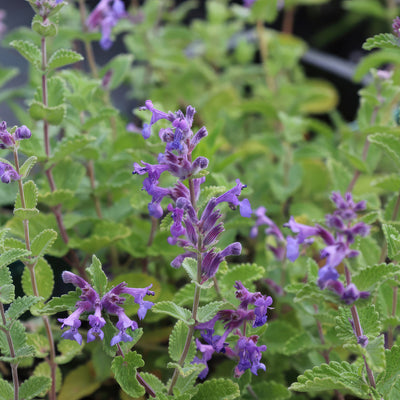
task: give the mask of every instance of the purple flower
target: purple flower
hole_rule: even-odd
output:
[[[88,29],[92,31],[100,27],[102,35],[100,42],[101,47],[105,50],[108,50],[112,45],[111,34],[112,30],[119,20],[127,16],[127,14],[125,10],[125,6],[122,0],[101,0],[89,16],[86,22]]]
[[[201,352],[202,353],[202,357],[201,359],[196,356],[194,358],[192,362],[192,364],[204,364],[204,368],[200,373],[198,376],[199,379],[204,380],[208,374],[209,371],[208,362],[212,357],[215,351],[214,346],[213,346],[209,344],[202,344],[199,339],[196,339],[196,344],[197,350]]]
[[[264,364],[260,362],[262,356],[261,352],[267,349],[267,345],[257,346],[258,336],[254,335],[249,337],[241,336],[237,343],[236,349],[239,356],[239,363],[235,371],[235,375],[238,376],[242,375],[249,368],[254,375],[258,375],[257,373],[258,369],[267,370]]]
[[[4,183],[9,183],[13,180],[17,180],[21,179],[21,177],[12,166],[6,163],[4,163],[0,161],[0,173],[1,181]]]
[[[4,120],[0,125],[0,149],[3,149],[11,147],[15,145],[17,141],[25,139],[29,139],[31,136],[31,131],[24,125],[17,128],[13,134],[10,134],[7,129],[7,125]]]
[[[395,36],[400,37],[400,18],[397,16],[393,21],[392,25],[393,31]]]
[[[223,202],[228,202],[231,207],[234,208],[239,205],[240,211],[241,216],[248,218],[252,215],[252,210],[248,199],[244,199],[241,201],[238,200],[238,197],[241,193],[242,189],[247,187],[247,185],[242,184],[239,179],[236,179],[236,186],[224,194],[216,198],[216,204]]]
[[[252,6],[257,0],[243,0],[243,3],[244,7],[251,8]]]

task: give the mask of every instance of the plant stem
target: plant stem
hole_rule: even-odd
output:
[[[193,324],[189,326],[188,332],[182,353],[178,363],[181,367],[184,365],[192,340],[194,334],[196,321],[197,321],[197,313],[200,301],[200,297],[201,289],[199,285],[195,284],[195,290],[193,302],[192,313]],[[201,255],[202,242],[202,238],[200,234],[198,235],[197,250],[197,282],[200,283],[201,279],[202,253]],[[178,379],[179,375],[179,369],[175,368],[171,381],[170,386],[168,392],[169,396],[173,394],[173,389]],[[192,180],[193,179],[189,179],[189,186],[191,202],[194,209],[196,210],[196,198],[194,188],[194,184]]]
[[[50,359],[48,360],[51,372],[51,387],[49,395],[49,400],[56,400],[56,365],[55,361],[56,353],[55,348],[54,341],[49,320],[47,316],[41,316],[45,327],[50,349]],[[25,264],[29,271],[30,275],[32,288],[33,292],[36,297],[40,297],[38,290],[35,272],[35,268],[37,261]],[[25,246],[28,251],[31,251],[30,237],[29,232],[29,220],[24,219],[23,221],[25,242]],[[21,179],[18,180],[20,198],[22,207],[26,208],[25,198]],[[14,148],[14,156],[16,172],[20,174],[19,164],[18,153],[16,148]]]
[[[10,362],[13,383],[14,389],[14,400],[19,400],[19,387],[18,368],[18,364],[12,362],[11,364]],[[13,343],[11,335],[9,330],[2,328],[2,329],[6,336],[8,345],[10,351],[10,355],[13,359],[15,356],[15,352]],[[3,304],[0,301],[0,311],[3,325],[6,326],[7,324],[4,308]]]
[[[294,6],[287,9],[285,9],[283,17],[282,26],[282,32],[286,34],[293,34],[294,20],[294,16],[296,9]]]
[[[274,80],[268,72],[267,61],[268,63],[268,44],[266,40],[264,35],[265,31],[263,22],[259,19],[256,24],[256,30],[259,46],[260,55],[262,64],[264,71],[266,83],[267,86],[271,92],[276,92],[276,85]]]

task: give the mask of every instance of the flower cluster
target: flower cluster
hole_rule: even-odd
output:
[[[144,166],[134,163],[134,174],[147,175],[143,182],[143,187],[152,198],[148,206],[150,215],[159,219],[163,214],[163,210],[160,204],[163,198],[168,197],[174,201],[175,205],[169,204],[168,209],[172,214],[173,223],[170,229],[171,236],[168,240],[171,245],[177,245],[185,248],[185,252],[174,259],[171,264],[175,268],[180,267],[185,258],[190,257],[198,260],[201,256],[201,283],[215,276],[221,262],[229,255],[238,255],[242,252],[240,243],[236,242],[228,246],[223,251],[217,251],[215,245],[219,236],[224,230],[222,222],[218,222],[222,214],[216,207],[219,203],[227,202],[232,208],[239,207],[242,216],[249,218],[252,212],[248,199],[241,200],[237,199],[245,185],[238,179],[234,187],[218,197],[211,198],[205,207],[200,218],[195,205],[200,193],[200,185],[205,181],[205,177],[195,178],[197,173],[208,166],[208,159],[201,156],[192,161],[192,153],[196,146],[207,134],[206,128],[202,127],[194,135],[192,127],[195,110],[192,106],[188,106],[185,114],[181,111],[165,113],[154,108],[153,103],[148,99],[144,108],[152,112],[150,124],[144,124],[143,135],[146,139],[150,136],[152,125],[162,119],[169,121],[173,126],[159,130],[159,137],[165,144],[165,152],[158,155],[158,164],[154,165],[142,162]],[[159,186],[159,180],[162,173],[166,171],[179,179],[173,187],[166,188]],[[191,190],[181,182],[186,179],[190,179]]]
[[[108,50],[112,45],[111,34],[112,30],[119,20],[127,16],[124,3],[122,0],[101,0],[89,16],[86,22],[88,29],[92,31],[100,27],[101,32],[102,36],[100,42],[101,47],[105,50]]]
[[[41,16],[44,20],[48,18],[48,17],[56,6],[64,1],[62,0],[34,0],[36,1],[31,2],[32,6],[35,10],[36,13]]]
[[[397,16],[393,21],[392,26],[393,31],[395,36],[400,37],[400,17]]]
[[[353,224],[354,219],[357,217],[357,213],[365,209],[366,205],[365,201],[354,203],[351,193],[346,193],[344,199],[339,193],[334,192],[331,198],[337,207],[334,213],[326,216],[326,224],[335,234],[317,224],[314,226],[309,226],[297,223],[292,216],[289,222],[284,225],[290,228],[297,236],[294,238],[290,236],[287,239],[287,257],[292,261],[296,260],[299,255],[299,246],[302,244],[311,243],[313,236],[321,238],[327,246],[320,251],[321,258],[326,258],[326,264],[319,271],[319,275],[318,284],[321,289],[329,288],[338,294],[346,303],[351,304],[360,297],[368,297],[368,292],[359,292],[354,284],[350,284],[346,287],[338,280],[339,276],[336,267],[346,258],[356,257],[359,252],[350,248],[350,245],[353,244],[357,235],[364,236],[369,235],[369,226],[362,222]]]
[[[143,300],[146,295],[154,295],[153,291],[149,290],[152,285],[144,288],[133,288],[127,287],[125,282],[121,283],[109,291],[101,297],[90,284],[80,277],[68,271],[63,271],[62,278],[65,283],[71,283],[82,290],[80,298],[76,305],[76,309],[68,318],[58,320],[62,323],[62,329],[67,325],[70,329],[61,334],[63,338],[77,341],[80,344],[82,344],[82,337],[78,330],[81,325],[80,317],[82,313],[87,312],[91,313],[88,318],[91,327],[87,334],[87,342],[91,342],[97,337],[103,340],[104,336],[102,329],[106,322],[102,315],[102,310],[108,314],[116,315],[119,319],[115,326],[119,329],[119,333],[112,338],[110,345],[113,346],[120,342],[129,342],[133,340],[131,336],[125,331],[130,327],[132,331],[138,328],[137,323],[129,318],[125,313],[121,305],[125,302],[125,298],[120,295],[127,294],[134,298],[135,303],[139,305],[138,315],[139,319],[143,319],[150,308],[154,305],[152,302]]]
[[[250,235],[251,238],[255,238],[258,234],[259,226],[266,225],[269,227],[264,230],[266,235],[270,235],[274,237],[276,241],[276,247],[268,244],[268,248],[274,255],[277,260],[282,261],[284,260],[286,251],[286,242],[284,237],[282,233],[278,227],[270,218],[266,216],[266,211],[267,211],[265,207],[260,207],[255,210],[254,215],[256,216],[256,220],[255,225],[251,228]]]
[[[202,339],[207,343],[203,344],[199,339],[196,339],[197,348],[202,354],[201,358],[196,356],[192,363],[199,364],[204,364],[204,368],[199,375],[199,379],[205,379],[209,371],[208,362],[214,353],[223,353],[232,358],[238,358],[239,362],[235,370],[235,375],[240,376],[249,368],[253,374],[257,375],[258,369],[266,369],[265,365],[261,362],[261,352],[266,350],[266,345],[257,346],[258,336],[254,335],[246,337],[244,333],[247,322],[251,322],[254,328],[263,326],[267,320],[267,312],[272,304],[272,298],[269,296],[264,296],[260,292],[252,293],[238,280],[235,285],[236,291],[236,296],[240,301],[239,307],[235,310],[222,310],[218,312],[214,318],[207,322],[197,324],[196,329],[200,330]],[[227,337],[231,332],[239,337],[236,346],[232,349],[226,341]],[[224,332],[221,336],[215,334],[215,324],[219,321],[224,323]],[[251,310],[248,306],[252,306]]]

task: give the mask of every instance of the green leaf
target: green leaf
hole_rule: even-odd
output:
[[[371,50],[375,48],[379,48],[394,49],[398,50],[400,46],[400,42],[398,38],[392,34],[390,33],[382,33],[367,39],[362,46],[363,49],[367,50]]]
[[[187,336],[189,329],[186,323],[180,320],[178,320],[173,329],[169,338],[169,344],[168,351],[171,359],[178,362],[181,356],[184,349]],[[190,363],[193,359],[196,353],[196,346],[194,342],[193,337],[190,344],[189,351],[186,358],[186,362]]]
[[[352,394],[362,399],[369,399],[370,397],[369,387],[366,383],[363,378],[358,372],[357,367],[345,362],[338,363],[333,361],[333,362],[315,367],[311,370],[306,370],[303,375],[297,377],[298,382],[293,383],[289,388],[289,390],[314,393],[314,392],[334,390],[347,390]]]
[[[400,178],[398,175],[394,174],[390,174],[388,175],[382,176],[377,178],[372,181],[371,180],[371,185],[391,192],[400,190]]]
[[[37,161],[37,157],[35,156],[31,156],[26,160],[20,168],[20,174],[22,177],[22,179],[26,178],[29,174],[31,170],[36,163]]]
[[[371,305],[357,309],[358,310],[359,317],[362,328],[364,336],[365,335],[371,340],[375,339],[380,334],[382,329],[378,313],[375,309],[375,305]],[[352,343],[357,344],[357,339],[353,331],[353,328],[348,320],[352,318],[350,309],[347,307],[339,307],[338,311],[338,315],[336,318],[336,326],[335,326],[337,337],[341,339],[345,343]]]
[[[163,301],[155,304],[152,308],[152,312],[165,314],[169,315],[190,325],[194,323],[190,310],[182,307],[176,304],[171,301]]]
[[[14,399],[14,390],[11,384],[3,379],[1,377],[0,379],[0,400],[10,400]]]
[[[201,364],[188,364],[183,367],[178,363],[176,362],[170,362],[167,364],[167,368],[176,369],[178,369],[180,377],[184,379],[184,380],[188,379],[192,379],[194,374],[196,374],[196,379],[199,373],[199,372],[203,370],[205,365]]]
[[[287,387],[281,384],[274,381],[270,381],[266,382],[263,382],[251,385],[253,392],[257,395],[259,399],[265,398],[266,397],[272,400],[285,400],[291,398],[291,392],[287,388]],[[248,399],[253,399],[253,396],[250,395],[245,398]]]
[[[328,159],[327,165],[333,186],[334,189],[344,193],[346,191],[349,184],[351,180],[352,176],[351,172],[341,163],[334,159]]]
[[[391,350],[386,350],[386,367],[385,371],[380,374],[377,379],[377,390],[382,394],[383,398],[388,400],[400,398],[400,365],[399,361],[400,357],[400,346],[393,346]]]
[[[26,346],[27,337],[25,328],[21,322],[17,320],[12,325],[10,329],[9,329],[15,350],[24,349]],[[1,353],[5,356],[10,358],[10,352],[8,343],[7,338],[4,332],[0,329],[0,345]],[[31,355],[34,355],[34,349],[32,346],[32,351]]]
[[[22,220],[29,220],[35,217],[39,214],[39,210],[37,208],[29,209],[25,208],[21,208],[17,209],[14,209],[14,216]]]
[[[166,387],[161,380],[151,373],[141,372],[141,376],[152,389],[157,393],[166,392]]]
[[[48,61],[48,66],[47,66],[49,70],[62,67],[71,64],[75,63],[79,61],[84,60],[83,59],[82,55],[74,51],[65,49],[57,49],[52,55]]]
[[[52,268],[44,258],[40,258],[37,263],[35,267],[35,274],[37,287],[39,295],[46,301],[52,294],[54,286],[54,274]],[[33,296],[34,294],[32,286],[31,277],[28,267],[25,267],[22,277],[21,283],[25,294]]]
[[[9,285],[13,283],[11,273],[9,268],[8,268],[4,265],[3,264],[0,268],[0,287],[4,286],[5,285]],[[1,259],[1,255],[0,257]]]
[[[51,379],[47,377],[41,376],[33,376],[26,380],[20,385],[19,398],[25,400],[30,400],[44,392],[48,391],[51,385]]]
[[[226,303],[222,301],[216,301],[207,304],[198,308],[197,317],[197,321],[201,323],[206,322],[210,320],[215,316],[217,312],[223,308]]]
[[[21,40],[15,40],[10,42],[10,46],[14,48],[25,58],[37,69],[40,70],[42,62],[41,52],[38,46],[30,42]]]
[[[10,303],[14,300],[15,296],[15,288],[13,284],[8,284],[0,286],[0,302],[4,304],[8,304]]]
[[[17,260],[25,259],[30,255],[30,251],[24,250],[26,249],[11,249],[4,252],[0,255],[0,268],[2,267],[6,267],[11,264]],[[0,275],[0,279],[4,279],[5,280],[0,281],[0,286],[3,282],[6,284],[11,283],[9,279],[5,273],[4,274],[4,270]]]
[[[131,69],[131,65],[134,59],[133,54],[121,54],[112,58],[112,60],[102,69],[101,73],[101,77],[103,77],[107,71],[112,71],[110,83],[107,87],[111,90],[117,88],[124,80]]]
[[[57,206],[58,204],[62,204],[62,205],[70,208],[72,204],[76,204],[79,200],[76,196],[74,191],[69,189],[58,189],[52,192],[42,193],[39,194],[39,202],[51,207]]]
[[[31,306],[35,304],[40,300],[38,297],[32,296],[26,296],[22,297],[19,297],[15,299],[8,309],[6,313],[6,318],[8,323],[12,322],[16,320],[24,313],[29,310]]]
[[[23,208],[23,206],[21,202],[20,193],[18,193],[16,198],[15,205],[14,204],[15,209],[23,209],[21,208],[30,209],[35,209],[37,205],[38,197],[38,189],[36,185],[33,181],[28,181],[23,184],[23,188],[25,204]]]
[[[246,264],[235,265],[235,266],[229,268],[225,274],[218,277],[218,281],[221,286],[225,286],[225,288],[232,290],[236,281],[241,281],[245,285],[257,280],[264,276],[265,272],[264,268],[255,264],[246,263]]]
[[[40,233],[32,240],[31,247],[32,255],[36,257],[40,257],[46,254],[47,249],[50,248],[57,238],[57,232],[51,229],[46,229]]]
[[[134,351],[129,353],[124,356],[126,357],[119,356],[115,357],[111,365],[111,369],[115,375],[115,378],[119,384],[122,389],[130,396],[135,398],[142,396],[145,392],[144,388],[138,382],[136,377],[137,368],[143,367],[144,363],[141,356]]]
[[[41,308],[36,311],[34,315],[52,315],[63,311],[70,310],[74,310],[80,294],[78,291],[72,291],[60,297],[54,297]]]
[[[57,35],[57,26],[53,23],[48,20],[50,19],[46,19],[46,23],[43,23],[43,18],[36,14],[32,21],[32,30],[39,34],[40,36],[45,37],[52,37]]]
[[[57,400],[78,400],[83,398],[89,396],[97,390],[98,390],[102,383],[101,381],[96,380],[93,372],[93,368],[90,363],[85,364],[77,367],[67,374],[65,378],[61,389],[58,395]]]
[[[186,258],[185,258],[182,264],[182,266],[188,274],[191,280],[195,282],[197,281],[197,260],[193,259],[195,258],[188,257]]]
[[[374,290],[380,286],[389,279],[391,279],[396,275],[400,274],[400,266],[396,264],[387,264],[384,263],[366,267],[357,271],[357,273],[352,276],[352,280],[359,290],[365,291],[369,291]]]
[[[240,395],[239,387],[237,383],[232,382],[231,380],[225,379],[212,379],[198,386],[199,389],[197,393],[192,399],[195,400],[205,400],[203,399],[212,400],[230,400],[238,398]]]
[[[287,341],[284,345],[282,350],[283,354],[288,355],[288,356],[300,353],[303,353],[315,347],[315,343],[311,336],[308,332],[301,332],[296,334]]]
[[[103,271],[101,263],[99,259],[94,255],[92,257],[92,264],[86,270],[90,276],[92,285],[95,290],[99,293],[101,297],[105,294],[107,288],[108,280],[104,272]]]
[[[45,377],[51,380],[52,378],[52,371],[51,371],[49,363],[47,361],[43,361],[36,366],[33,372],[33,376],[40,377]],[[55,378],[56,392],[60,391],[61,386],[62,378],[60,367],[56,366],[55,374]],[[47,390],[45,390],[38,396],[43,397],[46,395]]]
[[[69,137],[65,138],[60,142],[59,142],[57,146],[54,150],[53,156],[51,158],[49,162],[51,163],[55,163],[62,160],[64,158],[69,155],[79,153],[80,150],[84,149],[87,145],[95,140],[95,137],[84,135],[86,136],[78,136],[70,138]]]
[[[368,137],[369,142],[374,143],[386,151],[386,152],[395,162],[398,167],[400,166],[400,138],[396,136],[388,134],[382,133],[377,133],[369,136]]]
[[[384,341],[385,340],[384,335],[381,335],[374,339],[375,340],[370,340],[366,348],[366,356],[369,367],[375,372],[381,372],[385,370],[386,366],[385,350]]]
[[[65,364],[71,361],[77,354],[81,353],[82,349],[81,345],[75,341],[67,340],[62,339],[59,343],[58,342],[57,348],[60,354],[61,355],[56,356],[55,360],[57,364]]]
[[[49,124],[54,125],[60,125],[65,117],[66,111],[66,106],[62,105],[50,107],[51,106],[46,106],[42,103],[34,100],[31,104],[29,109],[29,113],[32,118],[37,121],[46,120]]]
[[[46,358],[49,353],[49,342],[46,336],[43,335],[38,333],[29,333],[27,336],[27,344],[34,347],[35,351],[35,357],[40,358]]]
[[[392,225],[386,224],[382,224],[382,229],[385,236],[386,241],[387,245],[387,254],[389,258],[393,260],[400,256],[400,234],[398,230]]]

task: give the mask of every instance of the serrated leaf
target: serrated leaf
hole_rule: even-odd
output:
[[[52,378],[52,374],[49,363],[45,361],[43,361],[36,366],[33,372],[33,376],[40,377],[45,377],[51,380]],[[62,376],[60,368],[56,365],[55,376],[55,382],[56,392],[60,391],[62,380]],[[48,389],[42,392],[42,393],[38,396],[43,397],[45,396]]]
[[[171,359],[178,362],[181,356],[184,349],[187,336],[189,329],[187,325],[182,320],[178,320],[174,327],[169,338],[169,344],[168,351]],[[196,351],[196,346],[194,342],[193,337],[190,344],[189,351],[186,358],[186,362],[190,363],[193,359],[195,355]]]
[[[204,365],[195,363],[196,364],[188,364],[183,367],[178,363],[176,362],[170,362],[167,364],[167,368],[176,369],[178,369],[180,377],[185,378],[190,378],[194,374],[198,375],[204,368]]]
[[[205,400],[203,399],[212,400],[230,400],[238,398],[240,396],[240,392],[238,384],[231,381],[227,379],[214,379],[207,381],[200,385],[198,385],[198,391],[196,395],[191,399],[196,400]]]
[[[8,284],[0,286],[0,302],[4,304],[8,304],[10,303],[14,300],[15,296],[15,288],[13,284]]]
[[[40,257],[46,254],[47,249],[50,248],[57,238],[57,232],[51,229],[46,229],[40,233],[36,236],[34,238],[32,241],[31,245],[31,249],[32,255],[36,257]]]
[[[268,399],[275,400],[285,400],[291,398],[291,392],[287,388],[287,387],[281,384],[274,381],[269,381],[267,382],[263,382],[251,385],[253,392],[257,395],[259,399],[265,398],[267,396]],[[252,396],[247,396],[246,399],[254,398]]]
[[[0,268],[2,267],[6,267],[11,264],[17,260],[23,259],[27,258],[30,254],[30,251],[28,251],[24,249],[11,249],[4,252],[0,255]],[[4,272],[3,271],[4,275],[0,275],[0,278],[3,278],[5,283],[10,283]]]
[[[120,54],[113,58],[103,69],[101,75],[103,75],[110,70],[112,73],[110,82],[108,86],[110,90],[117,88],[123,81],[130,70],[130,67],[132,63],[134,58],[133,54]]]
[[[111,365],[111,369],[115,375],[115,378],[119,384],[122,389],[129,395],[134,398],[142,396],[145,392],[144,388],[139,383],[136,378],[137,368],[143,367],[144,363],[141,356],[134,351],[129,353],[124,356],[126,357],[119,356],[115,357]]]
[[[387,175],[379,177],[371,181],[371,185],[391,192],[400,190],[400,178],[398,175],[394,174],[389,174],[391,175]]]
[[[12,278],[10,270],[4,265],[3,264],[0,268],[0,287],[4,286],[5,285],[9,285],[13,283]],[[0,258],[1,260],[1,255]],[[3,254],[4,256],[4,253]]]
[[[39,214],[39,210],[36,208],[30,209],[24,208],[26,209],[20,208],[16,209],[14,209],[14,213],[15,217],[17,217],[22,220],[29,220],[35,217]]]
[[[382,263],[360,269],[357,273],[352,276],[352,281],[360,291],[370,291],[376,289],[389,279],[390,279],[399,274],[400,274],[400,266],[396,264],[388,264]]]
[[[50,388],[51,384],[51,379],[47,377],[41,376],[33,376],[23,382],[20,386],[19,398],[21,399],[28,400],[32,399],[37,396],[46,391]]]
[[[351,172],[341,163],[334,159],[329,158],[327,162],[327,165],[333,186],[337,190],[341,192],[346,192],[348,186],[351,180],[352,176]]]
[[[367,50],[371,50],[375,48],[395,49],[399,50],[398,49],[400,46],[400,42],[398,38],[392,34],[390,33],[382,33],[367,39],[362,46],[363,49]]]
[[[48,66],[47,66],[49,70],[62,67],[71,64],[75,63],[84,59],[82,55],[74,51],[66,49],[57,49],[52,55],[49,59],[48,62]]]
[[[18,363],[24,359],[30,359],[34,357],[35,355],[35,350],[33,346],[24,345],[24,346],[19,347],[15,352],[15,357],[4,356],[0,357],[0,360],[9,363]]]
[[[361,326],[364,334],[371,340],[375,339],[380,334],[382,329],[378,313],[375,309],[375,305],[370,305],[358,309],[358,312]],[[353,318],[349,307],[339,307],[338,311],[338,315],[336,318],[336,325],[335,327],[337,336],[345,343],[357,343],[357,339],[353,331],[353,327],[348,320]]]
[[[47,23],[43,23],[41,19],[43,18],[36,14],[32,21],[32,30],[39,34],[40,36],[45,37],[49,37],[56,36],[57,32],[57,26],[53,23],[46,19]]]
[[[187,309],[180,306],[171,301],[163,301],[155,304],[152,308],[152,312],[166,314],[171,316],[188,324],[192,324],[195,322],[191,316],[191,312]]]
[[[63,382],[63,384],[57,398],[59,400],[78,400],[85,397],[89,396],[97,390],[101,385],[101,381],[96,380],[94,375],[93,368],[90,363],[85,364],[77,367],[67,374]]]
[[[79,200],[77,199],[74,191],[69,189],[58,189],[52,192],[42,193],[39,194],[39,202],[47,205],[48,206],[53,207],[59,204],[63,204],[63,206],[67,205],[67,208],[70,204],[74,204]]]
[[[400,234],[398,230],[393,226],[388,224],[382,224],[382,229],[385,236],[386,241],[387,245],[387,254],[389,258],[393,260],[394,259],[400,255]]]
[[[30,62],[36,69],[40,70],[42,61],[41,52],[38,46],[30,42],[21,40],[15,40],[10,42],[10,46],[17,50],[20,54]]]
[[[391,350],[386,350],[385,354],[386,356],[386,367],[385,371],[378,376],[377,381],[377,388],[380,393],[382,393],[383,398],[388,400],[400,398],[400,365],[399,361],[400,357],[400,346],[393,346]]]
[[[82,349],[81,345],[75,341],[67,340],[62,339],[58,344],[57,347],[58,351],[62,354],[56,356],[55,360],[57,364],[65,364],[72,360],[77,354],[81,353]]]
[[[16,200],[14,205],[15,209],[35,209],[37,205],[38,195],[38,189],[36,185],[33,181],[28,181],[23,184],[23,188],[25,204],[23,205],[22,206],[20,195],[20,193],[17,194]]]
[[[182,306],[183,305],[192,305],[194,296],[195,287],[194,283],[189,283],[178,290],[175,295],[173,300],[177,304]],[[214,300],[217,296],[215,291],[205,291],[202,293],[201,300],[204,302],[208,302]]]
[[[31,156],[26,160],[20,168],[20,176],[21,174],[22,178],[26,178],[29,174],[31,170],[36,163],[37,161],[37,157],[35,156]]]
[[[183,262],[182,265],[182,266],[188,274],[189,276],[192,281],[197,281],[197,260],[194,259],[190,257],[186,257]]]
[[[369,387],[365,382],[362,376],[359,375],[356,366],[353,366],[346,362],[330,362],[332,363],[322,365],[315,367],[311,370],[306,370],[303,375],[298,376],[298,382],[292,384],[289,388],[289,390],[304,392],[314,392],[341,389],[347,390],[354,395],[363,399],[370,399]]]
[[[52,294],[54,286],[54,274],[52,268],[44,258],[40,258],[37,263],[34,270],[35,271],[36,283],[39,295],[46,301]],[[23,290],[26,295],[34,296],[29,268],[26,266],[23,273],[21,281]]]
[[[29,333],[27,336],[27,344],[34,347],[35,351],[35,357],[42,358],[48,357],[47,356],[49,352],[49,342],[46,336],[43,335],[38,333]]]
[[[282,352],[288,356],[304,352],[309,350],[315,346],[315,342],[313,340],[311,336],[308,332],[300,332],[289,339],[284,345]]]
[[[153,390],[156,393],[166,392],[166,387],[161,380],[151,373],[141,372],[141,376],[146,382]]]
[[[53,125],[57,125],[61,124],[65,116],[66,112],[66,107],[64,104],[62,105],[50,107],[51,106],[46,106],[42,103],[38,101],[32,101],[29,109],[29,113],[32,118],[37,121],[46,120],[49,124]]]
[[[216,314],[219,310],[221,310],[226,303],[222,301],[215,301],[217,302],[212,302],[198,308],[197,317],[197,321],[201,323],[206,322],[212,319]]]
[[[68,310],[74,310],[76,304],[79,299],[79,295],[78,291],[72,291],[62,296],[53,298],[48,302],[40,309],[35,311],[35,315],[52,315],[56,313]]]
[[[86,270],[91,278],[91,282],[93,287],[102,297],[104,293],[105,293],[107,288],[108,280],[104,272],[103,271],[100,260],[94,255],[93,254],[92,260],[92,264]]]
[[[25,296],[23,297],[19,297],[15,299],[8,309],[6,313],[6,319],[8,324],[16,320],[24,313],[29,310],[31,306],[35,304],[40,300],[38,297],[32,296]]]
[[[14,397],[14,390],[11,384],[3,379],[1,377],[0,379],[0,400],[12,400]]]
[[[79,136],[71,138],[65,138],[60,142],[54,150],[53,156],[51,158],[49,162],[54,163],[60,161],[69,155],[77,153],[90,143],[96,139],[90,136],[84,135],[86,136]]]
[[[25,328],[19,320],[14,322],[9,330],[10,330],[11,337],[13,342],[14,348],[16,352],[22,349],[22,352],[26,347],[26,343],[27,337]],[[0,345],[1,353],[6,357],[10,358],[10,352],[8,343],[7,338],[4,332],[0,329]],[[34,355],[34,348],[30,346],[27,346],[32,348],[32,352],[31,355]]]
[[[381,148],[385,150],[385,151],[395,162],[398,167],[400,166],[400,138],[396,136],[388,134],[382,133],[375,133],[377,134],[369,135],[368,138],[369,142],[374,143]]]
[[[381,372],[385,370],[386,366],[385,350],[384,341],[385,340],[384,335],[381,335],[374,339],[375,340],[370,340],[366,348],[366,356],[369,367],[375,372]]]
[[[232,290],[236,281],[241,281],[245,285],[257,280],[264,276],[265,272],[264,268],[255,264],[248,264],[242,264],[231,267],[229,269],[226,273],[218,277],[218,281],[220,286],[224,286]]]

